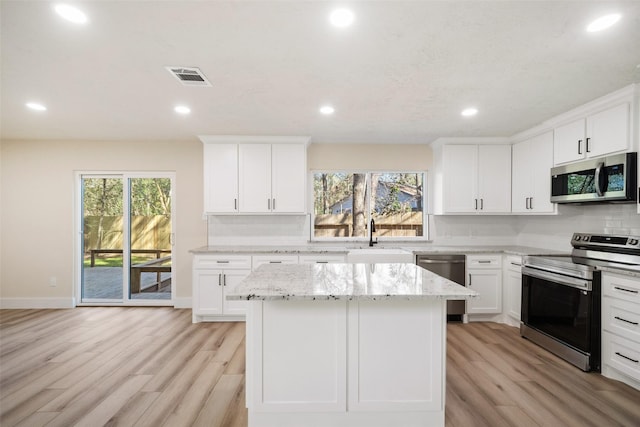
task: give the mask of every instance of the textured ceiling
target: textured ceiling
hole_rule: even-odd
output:
[[[10,139],[189,140],[203,134],[308,135],[316,142],[421,143],[443,136],[510,136],[581,104],[640,80],[640,1],[354,1],[347,5],[357,14],[354,26],[340,30],[329,26],[327,17],[335,3],[330,1],[108,1],[76,2],[89,16],[90,24],[80,27],[64,22],[53,11],[51,1],[1,1],[1,137]],[[184,87],[165,70],[164,66],[192,66],[201,68],[213,87]],[[620,23],[606,32],[594,34],[584,32],[587,22],[611,10],[624,14]],[[46,103],[48,111],[36,114],[23,106],[32,99]],[[190,116],[176,116],[172,107],[181,102],[192,108]],[[481,110],[476,117],[462,118],[459,111],[471,104]],[[334,116],[320,116],[317,108],[327,102],[336,107]]]

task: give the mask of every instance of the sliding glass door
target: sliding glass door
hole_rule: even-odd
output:
[[[120,174],[83,174],[79,175],[81,210],[79,255],[80,259],[80,303],[120,304],[127,303],[139,305],[158,304],[171,304],[173,292],[172,254],[173,238],[172,193],[173,174],[124,173]]]

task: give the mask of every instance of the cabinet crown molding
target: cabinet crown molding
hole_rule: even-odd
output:
[[[306,145],[310,144],[311,136],[271,136],[249,135],[198,135],[198,137],[204,144],[229,143],[257,143],[272,144],[295,143],[302,143]]]

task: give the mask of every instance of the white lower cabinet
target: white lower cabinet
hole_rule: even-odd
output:
[[[514,255],[509,255],[504,258],[505,265],[503,271],[504,297],[505,305],[504,303],[505,314],[509,317],[504,320],[510,324],[518,325],[521,319],[521,307],[522,285],[522,275],[521,271],[522,257]]]
[[[214,255],[195,255],[193,263],[192,318],[193,322],[217,320],[243,320],[246,313],[246,301],[227,301],[225,297],[240,282],[251,272],[251,257],[235,255],[224,256]]]
[[[467,282],[466,286],[479,293],[478,297],[467,300],[467,314],[500,314],[502,311],[502,254],[489,254],[479,255],[467,255],[466,261],[467,275]]]
[[[387,426],[391,425],[444,426],[445,302],[437,299],[423,300],[355,301],[337,300],[321,301],[250,301],[247,323],[247,367],[246,386],[250,425],[263,426]]]
[[[256,255],[252,256],[252,270],[254,270],[261,265],[266,264],[298,264],[298,255],[285,255],[275,254],[273,255]]]
[[[603,272],[602,277],[602,339],[601,370],[603,375],[623,382],[640,390],[640,278]]]
[[[311,254],[307,255],[299,255],[299,264],[320,263],[343,263],[346,259],[346,255],[330,254]]]

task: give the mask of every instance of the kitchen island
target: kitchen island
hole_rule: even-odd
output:
[[[249,275],[227,298],[231,300],[247,300],[246,385],[249,426],[330,426],[334,427],[359,426],[444,426],[445,367],[446,357],[446,300],[474,297],[475,292],[412,264],[286,264],[263,265]]]

